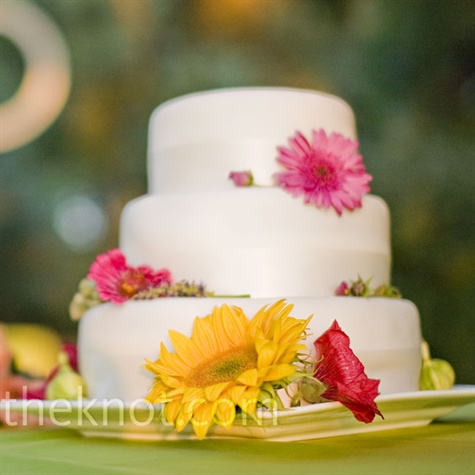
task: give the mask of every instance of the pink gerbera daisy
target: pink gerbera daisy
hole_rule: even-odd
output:
[[[119,249],[114,249],[98,256],[93,264],[87,277],[95,282],[99,296],[103,301],[111,301],[115,303],[121,303],[131,298],[136,294],[154,287],[158,287],[171,284],[171,275],[168,269],[162,269],[156,272],[148,266],[133,267],[128,265],[125,257]]]
[[[326,134],[324,130],[312,131],[312,144],[298,131],[294,137],[289,139],[289,147],[278,147],[278,153],[277,161],[288,170],[279,172],[275,176],[276,183],[295,196],[304,195],[306,203],[312,203],[319,207],[328,208],[332,205],[340,216],[344,208],[351,210],[361,206],[361,197],[370,191],[368,184],[372,178],[365,170],[361,155],[357,154],[358,142],[347,138],[338,133]]]
[[[349,338],[341,329],[335,320],[331,327],[315,341],[316,356],[319,361],[315,371],[315,378],[324,385],[325,389],[321,396],[325,400],[338,401],[352,411],[356,419],[362,422],[368,423],[372,421],[376,414],[382,416],[375,402],[378,392],[379,380],[367,378],[363,365],[350,348],[349,343]]]

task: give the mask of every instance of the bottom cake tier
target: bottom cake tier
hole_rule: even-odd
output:
[[[240,307],[249,319],[261,308],[274,302],[267,299],[239,298],[197,298],[183,297],[136,301],[128,301],[122,305],[103,304],[93,308],[85,314],[80,322],[78,344],[80,370],[86,382],[90,399],[118,399],[131,402],[144,398],[153,380],[153,375],[144,369],[145,358],[153,361],[159,357],[160,343],[164,343],[169,350],[173,351],[168,334],[168,330],[175,330],[190,337],[195,318],[207,316],[215,306],[227,305]],[[287,303],[295,305],[291,314],[294,318],[306,318],[313,315],[308,327],[309,334],[305,342],[311,352],[315,353],[313,342],[336,320],[342,329],[350,338],[350,346],[364,365],[367,376],[381,381],[379,388],[381,394],[417,391],[419,387],[419,376],[421,364],[421,334],[418,310],[412,302],[399,299],[348,297],[330,297],[326,298],[286,298]]]

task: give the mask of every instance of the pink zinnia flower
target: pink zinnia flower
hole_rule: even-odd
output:
[[[253,176],[251,172],[249,171],[242,171],[238,172],[230,172],[229,177],[229,179],[233,180],[235,186],[242,187],[252,186],[253,184]]]
[[[95,282],[99,296],[102,300],[117,303],[121,303],[133,297],[136,293],[147,290],[154,287],[171,284],[171,275],[168,269],[162,269],[156,272],[148,266],[133,267],[128,265],[122,252],[118,249],[114,249],[98,256],[93,264],[87,277]]]
[[[364,372],[364,366],[349,347],[350,339],[341,329],[335,320],[331,327],[315,341],[318,363],[314,377],[326,386],[326,390],[321,395],[322,399],[338,401],[351,410],[357,420],[367,423],[371,422],[377,414],[382,417],[374,400],[378,394],[379,380],[369,379]]]
[[[340,216],[344,208],[351,210],[361,206],[361,197],[370,191],[368,184],[372,179],[371,175],[365,173],[365,168],[362,162],[362,157],[357,152],[358,142],[347,138],[337,133],[326,134],[324,129],[312,132],[312,144],[298,131],[294,137],[289,139],[289,148],[279,147],[277,161],[288,170],[275,174],[276,183],[295,196],[304,195],[306,203],[312,203],[319,207],[328,208],[332,205]]]

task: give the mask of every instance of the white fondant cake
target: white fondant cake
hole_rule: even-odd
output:
[[[194,94],[165,103],[153,113],[149,131],[149,195],[134,200],[124,208],[120,229],[120,247],[131,265],[170,269],[175,279],[202,282],[218,295],[247,295],[251,298],[162,298],[153,300],[103,304],[88,311],[80,322],[79,337],[80,367],[92,398],[120,398],[128,401],[145,397],[153,376],[143,369],[144,359],[157,359],[162,340],[172,350],[168,336],[170,328],[190,335],[195,317],[208,315],[217,304],[238,305],[250,319],[259,308],[283,298],[294,305],[292,316],[303,319],[314,313],[307,345],[313,352],[313,341],[336,320],[351,340],[351,348],[361,360],[369,377],[379,379],[382,394],[417,390],[421,360],[420,350],[421,336],[418,311],[412,303],[401,299],[348,297],[334,296],[339,283],[362,276],[375,286],[390,282],[390,257],[389,212],[383,200],[370,194],[364,197],[360,208],[338,214],[331,208],[319,208],[270,185],[273,174],[281,169],[276,160],[276,146],[285,146],[289,137],[299,131],[308,136],[315,130],[322,129],[355,139],[354,117],[350,107],[338,98],[314,92],[279,88],[245,88]],[[228,178],[230,171],[252,170],[257,187],[236,188]]]
[[[209,315],[214,305],[237,305],[245,310],[246,315],[253,316],[260,308],[269,303],[269,299],[209,298],[164,298],[154,300],[130,301],[120,305],[106,304],[91,309],[81,320],[81,370],[87,380],[89,394],[96,398],[118,397],[130,401],[144,397],[152,381],[149,373],[142,368],[145,356],[151,360],[158,359],[161,340],[171,349],[168,332],[170,328],[190,336],[194,317]],[[350,336],[352,349],[365,365],[366,374],[381,380],[380,393],[387,394],[417,389],[420,367],[420,349],[419,316],[416,308],[411,302],[384,298],[336,297],[318,298],[288,298],[287,302],[295,305],[292,315],[297,318],[305,318],[314,313],[309,326],[309,345],[337,319],[342,329]]]
[[[293,198],[279,189],[250,187],[224,191],[181,194],[151,195],[137,199],[126,206],[122,217],[120,246],[132,265],[148,264],[155,268],[166,267],[173,270],[174,278],[201,281],[218,294],[231,295],[249,294],[253,297],[279,298],[284,295],[300,297],[333,295],[337,284],[351,276],[372,276],[372,285],[390,282],[389,212],[385,204],[379,197],[365,196],[362,207],[340,218],[333,209],[319,210],[312,205]]]
[[[193,193],[197,191],[219,191],[233,188],[232,183],[226,179],[230,171],[250,169],[259,185],[272,185],[272,174],[280,169],[275,160],[277,146],[286,144],[289,137],[298,131],[308,136],[314,129],[322,128],[329,132],[337,132],[349,138],[356,138],[354,115],[350,107],[341,99],[325,94],[302,90],[278,88],[238,88],[193,94],[169,101],[155,110],[150,121],[148,169],[149,193]]]

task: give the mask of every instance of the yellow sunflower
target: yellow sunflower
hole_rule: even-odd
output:
[[[195,319],[191,338],[172,330],[168,333],[176,353],[170,353],[162,342],[160,352],[160,359],[154,362],[147,360],[146,369],[155,374],[155,380],[146,399],[154,404],[163,403],[166,421],[180,431],[190,422],[199,439],[203,439],[213,423],[229,428],[234,420],[237,407],[250,416],[255,416],[257,404],[266,405],[265,398],[278,398],[273,388],[285,387],[302,374],[299,367],[300,351],[306,350],[306,346],[298,342],[306,337],[306,329],[311,316],[306,321],[289,316],[294,307],[281,300],[259,310],[252,320],[248,319],[241,308],[227,306],[215,307],[210,315]]]

